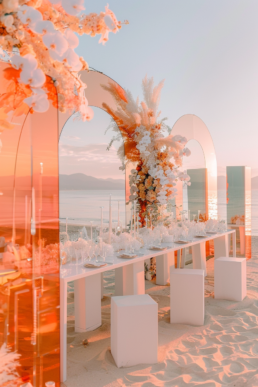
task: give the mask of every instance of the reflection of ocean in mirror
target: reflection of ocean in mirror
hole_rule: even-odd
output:
[[[103,206],[103,218],[104,224],[108,225],[109,217],[109,197],[111,194],[112,200],[112,215],[113,225],[118,221],[118,202],[119,200],[120,214],[120,220],[125,227],[125,194],[124,190],[79,190],[77,191],[60,191],[60,218],[62,222],[65,222],[65,218],[69,218],[69,224],[87,224],[92,220],[96,225],[100,225],[101,211],[100,207]]]
[[[103,213],[104,223],[108,224],[109,213],[108,209],[109,203],[109,195],[112,194],[112,216],[114,224],[117,222],[118,206],[118,199],[120,202],[120,221],[125,225],[125,195],[123,190],[115,190],[111,191],[105,190],[85,190],[81,191],[60,191],[60,218],[69,218],[69,224],[74,224],[78,223],[83,225],[86,222],[92,221],[100,225],[100,212],[101,214],[100,206],[103,206]],[[252,190],[252,235],[258,236],[258,190]],[[219,189],[218,194],[219,212],[221,220],[226,218],[226,209],[225,192]],[[215,206],[215,191],[213,196],[212,193],[209,199],[211,204]]]

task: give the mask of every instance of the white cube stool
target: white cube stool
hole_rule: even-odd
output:
[[[111,302],[111,351],[117,367],[126,367],[141,364],[150,364],[157,363],[158,339],[158,304],[148,295],[143,295],[121,296],[112,297]]]
[[[171,269],[170,274],[170,323],[179,323],[193,325],[204,325],[204,270],[198,269]]]
[[[246,294],[246,258],[225,257],[221,257],[214,261],[214,295],[216,299],[220,299],[236,301],[241,301],[245,298]]]
[[[170,269],[171,267],[175,268],[175,262],[174,251],[166,253],[156,257],[156,284],[159,285],[166,285],[170,280]]]

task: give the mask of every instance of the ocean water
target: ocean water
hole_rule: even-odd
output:
[[[112,212],[112,218],[113,222],[117,222],[118,218],[118,201],[119,203],[119,215],[120,221],[125,227],[125,194],[124,190],[84,190],[82,191],[60,191],[59,197],[60,209],[59,211],[61,222],[65,222],[65,218],[68,218],[68,224],[74,224],[89,225],[91,220],[94,225],[99,225],[101,221],[101,207],[103,207],[103,223],[108,225],[109,221],[109,199],[111,194]]]
[[[101,190],[84,190],[82,191],[60,191],[60,217],[62,224],[68,217],[68,224],[76,224],[87,225],[91,221],[96,225],[100,224],[101,214],[101,205],[103,208],[103,218],[104,224],[108,225],[109,219],[109,198],[111,194],[112,210],[112,216],[113,222],[117,222],[118,216],[118,200],[119,202],[119,208],[120,220],[125,227],[125,195],[124,190],[115,190],[111,191]],[[251,207],[251,235],[258,236],[258,190],[252,190]],[[218,190],[218,211],[220,219],[226,219],[227,213],[225,194],[222,190]],[[211,209],[216,206],[216,199],[214,193],[212,193],[209,198],[209,205]],[[238,208],[236,208],[236,214],[238,214]],[[198,203],[198,197],[196,199]]]

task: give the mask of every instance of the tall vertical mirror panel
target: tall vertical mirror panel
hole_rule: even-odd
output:
[[[10,375],[6,386],[15,383],[19,385],[29,382],[35,386],[43,386],[47,381],[53,380],[58,387],[60,379],[59,362],[59,259],[58,182],[58,128],[57,95],[52,87],[53,104],[46,113],[37,113],[19,100],[19,91],[17,83],[18,72],[1,62],[0,67],[0,91],[1,137],[2,147],[0,155],[0,301],[1,308],[0,343],[3,352],[10,354]]]
[[[60,189],[59,193],[60,201],[60,212],[61,238],[64,243],[67,240],[77,240],[81,237],[91,238],[95,239],[99,236],[101,221],[103,224],[103,233],[109,226],[109,205],[111,200],[112,212],[112,224],[114,233],[119,223],[121,228],[125,229],[126,225],[125,210],[125,172],[120,170],[121,162],[117,154],[118,146],[116,142],[111,143],[114,133],[110,127],[111,119],[109,114],[101,109],[93,107],[94,115],[94,120],[88,122],[76,121],[74,116],[70,117],[64,126],[60,136],[59,143]]]

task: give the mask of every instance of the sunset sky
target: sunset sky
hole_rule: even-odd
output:
[[[212,2],[205,0],[183,0],[179,1],[167,0],[159,1],[159,8],[156,0],[132,0],[128,1],[110,0],[109,5],[120,21],[128,19],[130,24],[124,26],[118,34],[110,36],[110,40],[103,46],[98,44],[98,38],[81,37],[77,52],[84,57],[92,68],[102,71],[115,80],[123,87],[130,90],[135,97],[142,97],[141,82],[145,75],[153,76],[156,83],[165,78],[165,83],[161,96],[160,108],[162,117],[169,117],[167,122],[171,127],[182,115],[190,113],[197,115],[205,122],[213,138],[218,162],[218,166],[235,165],[243,165],[252,166],[253,176],[258,174],[257,152],[258,134],[258,0],[219,0]],[[63,132],[60,144],[61,149],[60,172],[69,174],[79,172],[98,177],[121,178],[121,173],[118,169],[120,164],[114,147],[109,153],[105,149],[113,133],[103,135],[110,121],[108,114],[95,108],[95,116],[93,121],[85,123],[70,120]],[[190,144],[192,150],[191,163],[201,166],[204,160],[199,145]],[[107,1],[101,0],[86,4],[86,12],[98,12],[104,9]]]

